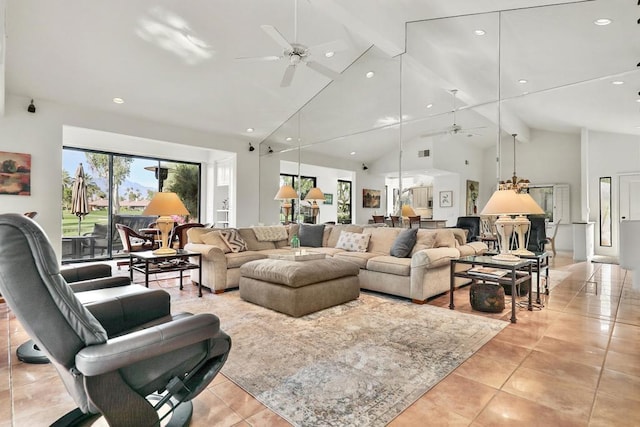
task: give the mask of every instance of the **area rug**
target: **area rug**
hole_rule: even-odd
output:
[[[381,426],[385,425],[441,380],[505,327],[507,322],[472,315],[428,305],[417,305],[404,300],[363,293],[358,300],[296,319],[240,300],[237,291],[214,296],[206,295],[207,310],[220,316],[222,329],[232,337],[233,347],[222,373],[268,407],[296,426]]]

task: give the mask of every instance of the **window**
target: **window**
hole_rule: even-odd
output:
[[[291,209],[288,218],[285,218],[283,210],[280,214],[280,219],[282,223],[292,222],[297,211],[299,216],[299,220],[306,223],[312,223],[314,219],[310,203],[303,201],[309,191],[316,186],[316,177],[300,176],[301,183],[298,185],[298,175],[282,174],[280,176],[280,186],[286,185],[290,185],[297,191],[300,196],[300,201],[293,199],[290,201],[291,205]]]
[[[545,217],[552,223],[559,222],[563,224],[567,224],[571,222],[570,209],[570,193],[568,184],[551,184],[549,185],[531,185],[529,188],[529,193],[532,197],[545,212]]]
[[[348,224],[352,223],[352,185],[351,181],[342,180],[338,180],[337,193],[337,222],[341,224]]]
[[[142,215],[143,210],[156,192],[164,190],[176,192],[191,215],[187,218],[175,217],[176,222],[197,222],[199,218],[200,180],[200,165],[191,163],[69,148],[63,148],[62,203],[63,208],[62,231],[62,262],[91,259],[105,259],[122,254],[122,245],[115,229],[115,223],[123,223],[137,231],[148,226],[155,218]],[[87,213],[79,216],[73,213],[72,204],[72,189],[80,164],[84,172],[84,182],[86,186]]]

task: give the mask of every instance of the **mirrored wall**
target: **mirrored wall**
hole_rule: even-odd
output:
[[[637,44],[620,42],[620,34],[633,34],[637,25],[629,16],[630,1],[582,2],[413,22],[407,24],[405,53],[393,58],[372,46],[277,130],[260,144],[260,222],[278,223],[281,202],[272,199],[278,190],[280,173],[317,177],[317,186],[331,196],[332,204],[321,204],[319,222],[336,221],[338,214],[338,181],[352,181],[353,222],[360,222],[374,214],[391,214],[411,188],[428,188],[433,218],[449,220],[468,213],[468,181],[480,183],[473,204],[484,205],[500,179],[509,179],[517,167],[518,175],[536,174],[531,161],[516,160],[516,152],[531,152],[531,146],[522,151],[523,144],[530,144],[533,132],[544,131],[575,135],[579,142],[581,129],[589,127],[608,132],[638,134],[632,113],[621,107],[619,111],[602,111],[602,106],[610,104],[608,97],[621,97],[611,91],[611,80],[624,77],[626,89],[640,87],[640,78],[636,63],[639,56]],[[379,208],[364,208],[360,194],[366,187],[381,190],[382,202]],[[594,25],[594,20],[609,16],[618,25],[609,27]],[[453,204],[442,206],[438,196],[443,192],[452,192]],[[605,129],[601,123],[602,114],[614,115],[616,120]],[[541,31],[554,37],[540,37]],[[614,58],[603,63],[601,57]]]

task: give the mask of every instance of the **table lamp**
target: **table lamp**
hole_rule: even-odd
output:
[[[544,213],[541,209],[528,193],[518,194],[513,189],[495,191],[483,209],[480,215],[499,215],[495,223],[496,230],[500,238],[498,241],[499,245],[500,253],[492,258],[501,261],[515,261],[519,260],[518,253],[523,254],[532,254],[526,250],[525,234],[529,227],[530,222],[523,214],[539,214]],[[512,252],[510,249],[509,240],[515,229],[518,233],[519,249]],[[518,215],[514,220],[510,215]]]
[[[288,222],[289,215],[291,207],[292,206],[290,202],[291,199],[297,199],[298,195],[296,191],[292,186],[288,185],[283,185],[279,190],[273,200],[283,200],[282,207],[284,211],[285,215],[285,223]]]
[[[153,252],[156,255],[172,255],[176,253],[176,250],[168,246],[169,234],[174,224],[174,220],[170,215],[189,215],[188,211],[176,193],[170,192],[157,192],[142,213],[144,215],[159,215],[156,221],[157,227],[161,233],[161,247]]]
[[[312,214],[314,219],[314,223],[317,222],[316,218],[319,212],[319,207],[316,201],[325,200],[324,193],[317,187],[313,187],[307,194],[304,200],[311,202]]]

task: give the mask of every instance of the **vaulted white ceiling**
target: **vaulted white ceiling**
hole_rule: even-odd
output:
[[[1,0],[5,5],[5,44],[1,46],[5,93],[81,107],[110,111],[225,135],[241,136],[256,144],[268,138],[274,145],[286,137],[293,122],[286,123],[301,108],[309,113],[305,129],[309,142],[322,141],[382,126],[385,117],[398,122],[400,83],[404,84],[402,101],[407,137],[416,138],[452,126],[450,89],[458,89],[457,119],[467,127],[484,128],[486,138],[477,137],[479,145],[495,142],[496,110],[484,105],[504,98],[503,129],[513,125],[523,137],[531,127],[574,133],[582,127],[640,135],[640,79],[636,65],[640,60],[639,26],[640,7],[632,0],[598,0],[551,8],[517,9],[571,2],[535,0],[298,0],[297,21],[294,17],[294,0],[194,0],[178,2],[165,0],[121,0],[99,1],[73,0]],[[285,39],[313,47],[339,39],[347,47],[328,59],[322,51],[311,49],[311,59],[343,75],[335,82],[303,65],[298,66],[290,87],[279,87],[288,60],[247,62],[236,57],[282,55],[283,49],[259,27],[266,24],[276,27]],[[476,26],[486,21],[490,31],[480,45],[471,35]],[[377,63],[380,70],[374,90],[370,79],[355,77]],[[371,133],[360,160],[367,161],[385,150],[373,148]],[[614,22],[606,27],[595,27],[593,19],[606,16]],[[417,111],[429,102],[437,106],[431,111]],[[497,14],[476,15],[506,9],[510,10],[496,19]],[[354,103],[354,93],[362,94],[362,103]],[[625,81],[624,85],[612,86],[611,80]],[[113,97],[123,98],[124,104],[114,104]],[[516,80],[529,79],[526,88]],[[431,20],[423,24],[405,24],[422,20]]]

